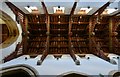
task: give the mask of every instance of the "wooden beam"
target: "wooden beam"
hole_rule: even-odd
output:
[[[105,4],[92,14],[92,16],[96,14],[97,12],[99,16],[109,5],[113,2],[109,1]]]
[[[70,45],[70,47],[69,52],[70,50],[70,55],[75,63],[76,65],[80,65],[79,59],[78,61],[75,55],[74,51]]]
[[[42,56],[41,56],[40,60],[37,61],[37,65],[41,65],[45,58],[47,57],[48,53],[47,46],[43,52]]]
[[[45,16],[48,16],[48,12],[45,4],[43,1],[41,3],[45,14],[47,15]]]
[[[26,31],[24,23],[23,24],[24,21],[22,23],[22,21],[19,16],[19,12],[20,13],[25,17],[25,13],[22,11],[20,9],[10,2],[5,2],[11,10],[12,10],[16,17],[16,21],[17,21],[19,25],[20,22],[23,32],[27,33],[26,32]],[[25,19],[24,17],[23,21],[24,19]]]
[[[119,18],[113,17],[112,18],[111,16],[109,25],[111,28],[111,35],[110,33],[111,42],[110,40],[111,44],[112,53],[119,55],[120,55],[120,51],[119,53],[120,49],[120,45],[119,41],[116,36],[117,31],[116,33],[116,31],[118,27],[119,23]]]
[[[73,50],[71,46],[71,34],[72,22],[71,24],[72,20],[71,22],[71,17],[74,13],[75,9],[77,5],[77,2],[74,2],[72,9],[70,13],[69,24],[69,40],[70,38],[69,43],[69,47],[70,55],[75,63],[77,64],[75,65],[80,65],[80,63],[78,59],[77,61],[77,59]],[[78,63],[76,62],[78,61]]]
[[[10,2],[6,1],[8,2],[5,2],[13,12],[13,13],[17,15],[18,12],[22,13],[24,15],[26,14],[22,11],[20,9]]]
[[[71,15],[69,18],[69,33],[68,31],[69,39],[69,53],[76,65],[80,65],[79,59],[78,61],[77,59],[74,52],[73,48],[71,46],[71,41],[72,31],[71,33],[72,24]]]
[[[24,39],[26,38],[23,38],[22,42],[17,44],[14,52],[11,53],[11,54],[4,58],[4,62],[6,62],[16,58],[22,56],[20,55],[24,55],[22,54],[24,53],[18,54],[19,49],[20,51],[20,47],[21,49],[24,42],[25,40]],[[22,49],[22,50],[23,50],[24,49]]]
[[[45,50],[44,50],[42,55],[40,59],[39,61],[38,59],[37,65],[41,65],[45,58],[47,57],[49,49],[49,39],[50,27],[50,23],[49,25],[50,21],[50,16],[49,18],[48,13],[45,5],[43,1],[42,3],[43,7],[46,14],[46,23],[47,31],[46,35],[47,33],[46,45]]]
[[[44,60],[47,56],[48,54],[49,48],[48,44],[49,46],[49,37],[48,35],[46,40],[47,42],[47,47],[46,45],[44,52],[43,50],[42,58],[41,56],[40,60],[37,61],[37,65],[41,65]],[[49,27],[48,29],[49,25],[49,18],[47,9],[45,4],[42,0],[41,3],[45,14],[46,16],[46,22],[47,32],[49,36]]]
[[[101,47],[99,43],[97,44],[95,41],[95,39],[93,35],[92,36],[92,32],[94,32],[94,30],[96,22],[94,18],[95,17],[91,18],[93,17],[90,18],[89,27],[90,25],[89,30],[89,40],[90,38],[89,42],[90,40],[89,44],[90,42],[90,47],[89,48],[91,53],[97,56],[102,59],[107,61],[107,62],[111,63],[111,61],[109,57],[107,57],[107,54],[106,56],[103,50],[101,50]],[[114,60],[114,63],[111,64],[116,64]],[[95,49],[92,47],[93,45],[95,48]],[[92,52],[92,50],[93,50],[93,51]]]
[[[101,49],[100,44],[96,44],[96,43],[93,37],[91,39],[93,46],[95,46],[95,47],[97,51],[98,52],[92,52],[93,54],[109,62],[110,61],[109,57],[106,56],[104,52],[100,49],[100,47]]]
[[[74,2],[74,4],[70,13],[70,15],[71,17],[74,13],[75,9],[77,5],[77,2]]]
[[[25,25],[25,21],[26,15],[25,17],[26,14],[13,4],[10,2],[6,2],[5,2],[7,6],[8,4],[8,7],[12,10],[16,17],[16,22],[17,20],[18,24],[20,23],[22,30],[22,37],[23,35],[22,39],[23,37],[22,41],[23,39],[26,40],[25,42],[24,40],[23,47],[23,54],[27,51],[26,47],[27,48],[27,30]],[[21,14],[23,17],[23,19],[21,19]]]
[[[43,62],[46,57],[47,57],[48,53],[48,52],[49,51],[45,50],[42,55],[41,59],[39,59]]]

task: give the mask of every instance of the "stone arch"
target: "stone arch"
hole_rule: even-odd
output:
[[[19,35],[19,31],[17,25],[17,23],[7,14],[1,10],[0,11],[0,18],[5,22],[8,29],[8,34],[9,32],[8,36],[9,35],[7,39],[2,43],[1,42],[0,47],[4,48],[9,46],[14,43],[17,39]]]
[[[63,73],[57,76],[58,77],[74,77],[72,76],[79,77],[89,77],[87,74],[79,72],[74,71],[70,71],[70,72]]]
[[[28,65],[24,64],[22,65],[15,65],[7,67],[5,67],[0,70],[0,74],[3,75],[0,77],[39,77],[39,75],[37,71],[35,71],[37,70],[32,67]]]

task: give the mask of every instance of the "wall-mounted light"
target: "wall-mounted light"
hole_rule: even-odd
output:
[[[25,60],[27,60],[27,57],[25,57]]]
[[[116,58],[119,59],[119,57]]]
[[[27,5],[28,8],[31,8],[29,7],[31,6]]]
[[[60,8],[60,6],[57,7]]]
[[[55,58],[58,60],[59,60],[59,57]]]
[[[90,9],[90,6],[86,7],[89,9]]]
[[[29,4],[27,7],[24,7],[27,11],[31,13],[32,11],[30,8]]]
[[[27,5],[27,7],[23,7],[30,13],[32,13],[34,11],[38,11],[38,8],[34,6],[31,6]]]
[[[114,9],[117,10],[119,8],[115,7]]]
[[[90,57],[87,57],[87,59],[90,59]]]
[[[60,6],[56,7],[53,7],[54,14],[55,13],[60,13],[58,14],[63,13],[64,13],[65,8]]]
[[[78,12],[78,14],[86,14],[91,10],[93,9],[89,7],[86,8],[81,8]]]
[[[102,14],[110,14],[118,10],[116,7],[114,8],[105,9]]]

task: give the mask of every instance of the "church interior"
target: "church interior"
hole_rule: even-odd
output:
[[[61,0],[1,0],[0,3],[0,73],[1,77],[119,77],[120,75],[120,18],[120,1],[118,0]]]

